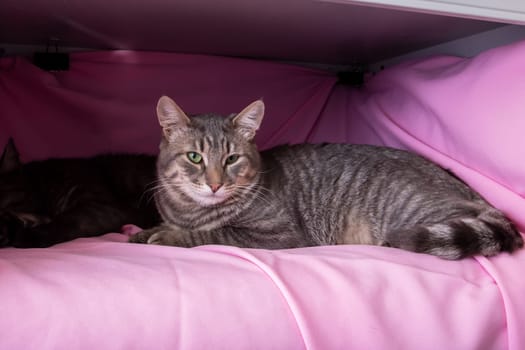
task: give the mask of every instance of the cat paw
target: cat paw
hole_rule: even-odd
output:
[[[155,232],[151,230],[144,230],[130,236],[128,240],[128,242],[132,243],[136,243],[147,244],[149,239]]]
[[[176,228],[170,226],[162,225],[150,229],[144,230],[130,237],[128,241],[132,243],[140,243],[160,245],[177,246],[184,247],[188,246],[182,238],[184,235],[182,234],[183,232]]]
[[[147,243],[149,244],[164,245],[172,245],[167,238],[168,238],[168,235],[161,233],[155,233],[148,239]]]
[[[148,244],[157,244],[162,245],[162,238],[161,240],[162,235],[155,233],[148,238],[147,243]]]

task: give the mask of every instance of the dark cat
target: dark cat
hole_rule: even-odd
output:
[[[264,106],[261,101],[254,102],[238,114],[227,117],[212,115],[199,115],[189,118],[169,97],[162,97],[156,108],[163,134],[157,168],[160,190],[155,194],[156,203],[164,222],[161,226],[137,233],[130,241],[188,247],[205,244],[220,244],[269,249],[338,244],[369,244],[390,246],[434,255],[447,259],[456,259],[478,254],[489,256],[505,251],[511,252],[523,246],[523,239],[509,220],[458,179],[427,160],[409,152],[383,147],[335,144],[282,146],[261,152],[257,151],[253,138],[263,118]]]
[[[144,155],[103,155],[90,158],[51,159],[21,164],[14,144],[11,140],[5,148],[0,163],[0,246],[12,246],[21,248],[44,247],[81,237],[97,236],[105,233],[118,231],[123,224],[132,223],[146,228],[157,225],[160,219],[150,195],[144,192],[155,182],[155,157]]]

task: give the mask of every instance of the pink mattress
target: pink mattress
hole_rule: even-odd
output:
[[[369,246],[334,246],[271,251],[218,246],[184,248],[127,244],[127,235],[139,229],[128,224],[122,232],[64,243],[47,249],[0,249],[0,349],[436,349],[525,349],[525,251],[490,258],[476,257],[456,262],[390,248]],[[406,63],[371,76],[363,89],[338,85],[332,74],[283,64],[204,56],[118,51],[73,54],[70,72],[45,73],[21,58],[0,59],[0,145],[13,136],[25,161],[53,156],[83,156],[110,151],[156,152],[159,136],[154,107],[159,95],[169,94],[188,112],[234,112],[261,96],[267,105],[267,116],[257,140],[262,148],[285,142],[322,141],[382,144],[414,150],[451,169],[515,221],[522,232],[525,228],[525,166],[522,139],[525,128],[525,42],[490,50],[472,59],[440,57]]]

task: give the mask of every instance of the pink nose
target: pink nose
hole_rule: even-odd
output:
[[[209,184],[208,186],[210,187],[213,193],[216,193],[220,188],[221,186],[222,188],[222,184]]]

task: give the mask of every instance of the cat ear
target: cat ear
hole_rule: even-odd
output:
[[[163,130],[164,137],[170,142],[172,142],[174,138],[174,135],[178,129],[186,127],[190,123],[190,119],[174,101],[170,98],[166,96],[163,96],[159,99],[156,110],[159,123]]]
[[[15,146],[13,139],[10,138],[8,142],[3,151],[2,156],[0,159],[0,173],[4,173],[15,170],[21,166],[19,158],[19,154]]]
[[[261,124],[264,115],[264,111],[265,107],[261,99],[253,102],[234,117],[232,121],[237,131],[246,139],[251,141],[254,137]]]

